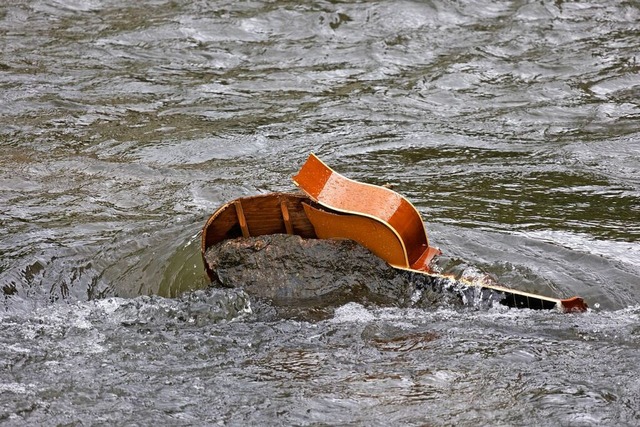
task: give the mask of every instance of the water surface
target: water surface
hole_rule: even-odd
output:
[[[640,7],[633,2],[457,2],[449,1],[291,2],[14,0],[0,6],[0,261],[2,365],[0,419],[9,425],[60,424],[193,424],[518,425],[636,425],[640,422],[638,369],[640,285],[640,56]],[[489,275],[512,287],[561,297],[581,295],[594,310],[582,316],[487,307],[408,309],[345,304],[327,321],[279,318],[268,306],[235,291],[205,290],[197,235],[209,214],[233,198],[264,192],[294,190],[291,178],[311,151],[349,178],[389,186],[407,196],[424,216],[431,241],[470,274]]]

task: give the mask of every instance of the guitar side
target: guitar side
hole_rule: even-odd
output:
[[[305,214],[314,227],[317,237],[323,239],[351,239],[362,245],[394,267],[408,268],[409,265],[404,245],[397,233],[385,223],[365,216],[333,213],[313,207],[306,203],[302,203]]]
[[[396,192],[379,186],[358,182],[345,177],[334,171],[312,153],[298,173],[293,178],[294,183],[304,191],[310,198],[326,208],[342,213],[366,217],[383,224],[390,228],[402,244],[403,255],[407,261],[406,265],[418,269],[426,269],[431,258],[440,251],[429,246],[427,234],[420,215],[413,205]]]

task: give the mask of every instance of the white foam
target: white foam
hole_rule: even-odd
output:
[[[11,392],[17,394],[26,394],[28,391],[24,384],[17,383],[13,382],[15,383],[0,383],[0,392]]]
[[[332,321],[337,323],[358,322],[366,323],[375,320],[375,317],[372,312],[360,304],[352,302],[350,302],[336,309]]]

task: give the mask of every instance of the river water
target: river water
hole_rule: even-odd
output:
[[[10,0],[0,4],[0,341],[0,424],[12,425],[639,425],[640,419],[640,6],[636,1],[323,1]],[[392,187],[409,198],[424,216],[431,241],[468,274],[490,275],[510,287],[562,297],[582,295],[592,309],[580,316],[483,306],[412,308],[365,306],[347,301],[325,320],[279,317],[266,302],[254,301],[241,291],[207,289],[199,252],[199,230],[219,205],[240,196],[295,189],[290,179],[311,151],[349,178]]]

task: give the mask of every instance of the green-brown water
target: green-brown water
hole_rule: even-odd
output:
[[[640,424],[640,167],[640,6],[633,2],[420,1],[328,2],[288,2],[11,0],[0,5],[0,281],[1,290],[0,422],[15,425],[623,425]],[[344,175],[373,184],[388,184],[409,198],[423,214],[432,242],[458,263],[516,288],[561,296],[582,295],[595,310],[583,315],[440,306],[427,310],[342,305],[331,320],[317,322],[280,319],[236,291],[204,291],[198,232],[216,207],[239,196],[294,189],[290,178],[312,151]]]

